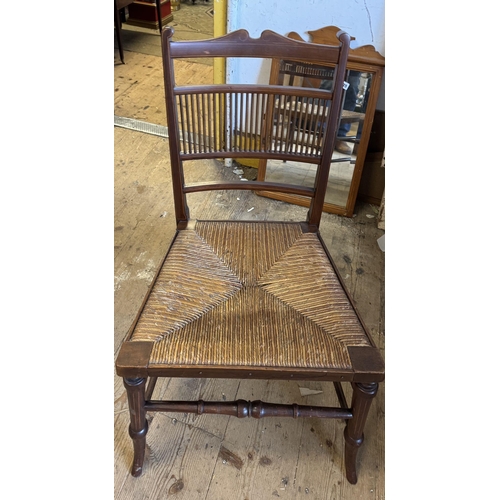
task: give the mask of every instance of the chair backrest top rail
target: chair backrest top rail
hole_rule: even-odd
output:
[[[238,57],[261,58],[290,58],[312,62],[332,64],[337,64],[340,54],[340,48],[336,46],[321,45],[298,41],[278,34],[268,30],[263,31],[259,38],[251,38],[247,30],[241,29],[215,39],[171,42],[170,47],[170,54],[171,58],[206,57]],[[346,32],[339,32],[337,36],[340,43],[349,43],[351,38]],[[163,33],[164,40],[172,36],[175,31],[169,26]],[[236,42],[246,42],[241,44]]]

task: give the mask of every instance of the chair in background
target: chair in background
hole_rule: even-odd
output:
[[[137,477],[143,472],[148,412],[209,413],[258,418],[276,416],[330,418],[345,420],[345,464],[347,480],[357,482],[356,457],[363,440],[363,429],[371,403],[384,376],[383,359],[358,314],[318,231],[339,119],[350,37],[340,32],[338,45],[330,46],[299,42],[266,30],[255,40],[243,29],[213,40],[172,42],[173,29],[165,29],[162,42],[167,119],[177,233],[116,359],[116,370],[126,386],[130,413],[130,434],[134,447],[132,474]],[[323,407],[255,401],[168,401],[152,399],[157,377],[307,380],[333,381],[340,405]],[[305,60],[313,63],[334,65],[332,90],[267,84],[237,84],[179,87],[175,83],[174,58],[229,57]],[[187,199],[191,193],[213,190],[243,190],[292,193],[310,198],[310,207],[305,222],[262,221],[190,220]],[[183,166],[185,160],[241,158],[293,160],[317,165],[317,173],[314,187],[259,181],[185,184]],[[297,134],[288,134],[288,124],[311,120],[314,105],[326,111],[315,115],[314,140],[306,144],[294,142]],[[348,404],[342,384],[351,383],[354,395]]]
[[[123,64],[125,64],[124,57],[123,47],[122,32],[121,34],[122,26],[120,11],[135,1],[133,0],[114,0],[114,20],[117,38],[117,42],[119,51],[120,59]],[[155,0],[156,10],[160,35],[162,32],[162,25],[161,4],[161,0]]]
[[[126,6],[125,0],[114,0],[114,23],[116,32],[118,48],[121,62],[124,64],[123,40],[122,41],[121,27],[122,29],[121,23],[120,10]]]

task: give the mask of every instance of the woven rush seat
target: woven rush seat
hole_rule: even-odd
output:
[[[348,348],[355,346],[371,346],[368,338],[343,289],[316,233],[304,232],[300,223],[199,222],[178,234],[160,271],[130,340],[154,342],[149,361],[149,369],[174,365],[305,368],[352,371]]]

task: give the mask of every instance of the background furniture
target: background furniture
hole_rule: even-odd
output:
[[[151,29],[158,29],[161,34],[162,29],[165,25],[173,20],[172,8],[170,0],[136,0],[128,7],[129,17],[126,24],[128,24]]]
[[[363,429],[370,405],[384,376],[383,360],[357,312],[318,232],[326,188],[326,179],[340,114],[342,90],[350,37],[339,33],[340,47],[299,43],[266,30],[259,39],[251,39],[246,31],[240,30],[217,39],[191,42],[171,42],[172,29],[166,28],[162,41],[169,144],[177,233],[117,357],[116,368],[126,387],[130,414],[130,433],[134,446],[133,475],[139,476],[143,471],[148,426],[146,412],[161,411],[203,414],[208,413],[259,418],[270,416],[333,418],[347,421],[345,432],[345,454],[346,476],[351,483],[357,482],[356,457],[363,440]],[[285,56],[320,63],[328,61],[338,65],[332,92],[316,89],[267,85],[216,85],[175,87],[173,59],[199,57],[242,57],[279,58]],[[166,401],[153,398],[157,377],[235,378],[242,379],[326,380],[334,382],[339,402],[338,407],[318,407],[294,404],[277,404],[258,401]],[[306,221],[207,221],[190,219],[187,198],[194,193],[215,190],[263,190],[306,196],[311,200]],[[304,161],[318,166],[318,174],[314,188],[262,181],[185,183],[184,162],[202,159],[237,158],[244,156]],[[281,147],[282,114],[277,111],[275,99],[289,101],[292,116],[312,117],[301,110],[301,103],[308,99],[329,109],[319,140],[307,150]],[[349,405],[341,385],[345,382],[352,384],[353,397]]]
[[[155,28],[162,32],[162,26],[173,19],[170,8],[170,0],[148,0],[140,2],[136,2],[133,0],[114,0],[114,12],[115,26],[120,57],[122,63],[125,64],[124,57],[123,46],[121,30],[122,26],[121,12],[125,7],[129,7],[129,14],[133,16],[129,18],[128,23],[149,28]],[[133,19],[135,15],[137,19]]]
[[[121,15],[120,13],[122,9],[133,3],[133,0],[114,0],[114,12],[115,28],[116,32],[119,51],[121,61],[124,65],[124,57],[122,37],[121,31],[122,25]]]
[[[325,198],[324,211],[352,217],[357,196],[367,152],[383,71],[385,60],[372,46],[363,46],[349,51],[346,80],[352,75],[356,77],[357,83],[355,108],[350,110],[344,108],[342,114],[342,123],[352,123],[351,129],[347,137],[338,137],[337,141],[352,143],[352,152],[348,154],[338,154],[334,152],[328,190]],[[268,161],[261,160],[259,163],[258,180],[283,180],[287,175],[284,169],[270,165]],[[286,77],[289,72],[297,74],[296,68],[287,68],[284,60],[272,62],[270,81],[276,84],[289,84]],[[313,43],[335,44],[336,36],[340,29],[334,25],[309,32]],[[314,75],[314,68],[307,69],[307,65],[303,65],[304,72],[310,71],[308,75],[300,75],[305,86],[318,87],[325,78],[329,78],[327,69],[318,67]],[[315,174],[307,165],[294,164],[289,166],[290,175],[296,174],[303,179],[304,185],[310,186],[314,182]],[[261,192],[262,195],[297,204],[307,206],[308,200],[298,196],[279,193]],[[298,41],[304,41],[297,33],[293,32],[287,36]]]

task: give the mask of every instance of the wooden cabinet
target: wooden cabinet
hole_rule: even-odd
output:
[[[162,26],[164,26],[173,20],[173,16],[171,12],[171,1],[169,0],[141,0],[132,2],[128,7],[129,16],[127,22],[129,24],[152,29],[159,29],[157,1],[160,1],[160,7]]]

